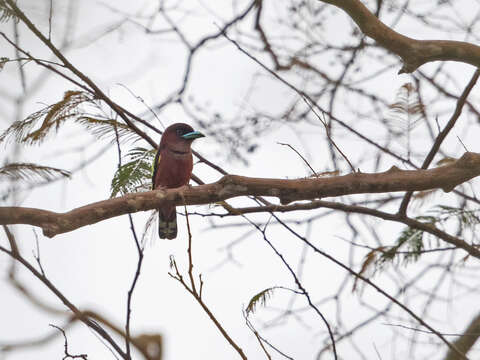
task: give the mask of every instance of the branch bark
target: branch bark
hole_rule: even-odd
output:
[[[473,346],[478,339],[480,335],[480,314],[478,314],[471,322],[465,331],[463,335],[456,340],[453,344],[461,353],[467,354]],[[449,350],[444,360],[457,360],[460,358],[456,352],[449,349]]]
[[[410,73],[414,71],[423,64],[434,61],[455,61],[467,63],[480,68],[480,47],[466,42],[458,41],[436,40],[419,40],[407,37],[391,29],[382,22],[372,13],[368,9],[360,0],[319,0],[335,6],[344,10],[357,25],[364,34],[376,41],[379,45],[401,57],[404,63],[402,68],[398,73]]]
[[[240,196],[270,196],[279,198],[282,204],[287,204],[293,201],[332,197],[354,194],[395,192],[402,191],[420,191],[440,188],[447,192],[453,190],[456,186],[480,175],[480,154],[467,152],[459,159],[448,165],[428,170],[401,170],[394,166],[390,170],[380,173],[356,173],[340,176],[325,178],[282,179],[252,178],[235,175],[227,175],[214,183],[199,186],[128,194],[122,197],[101,201],[77,208],[65,213],[59,213],[41,209],[21,207],[0,207],[0,225],[15,224],[26,224],[41,227],[45,236],[50,237],[67,232],[111,218],[125,214],[156,209],[167,203],[178,205],[196,205],[213,203]]]

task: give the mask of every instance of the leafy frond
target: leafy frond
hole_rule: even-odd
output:
[[[0,180],[4,177],[8,178],[12,180],[21,180],[29,182],[43,181],[47,181],[55,179],[58,177],[65,177],[69,178],[71,176],[70,172],[65,170],[52,167],[44,166],[39,165],[30,163],[10,163],[0,168]]]
[[[111,197],[115,197],[119,194],[123,195],[129,193],[141,190],[146,190],[151,188],[151,165],[154,159],[156,150],[155,149],[149,150],[143,148],[137,147],[129,151],[129,152],[124,158],[127,162],[117,169],[112,180],[111,187]]]
[[[46,107],[28,116],[26,119],[14,122],[0,137],[0,142],[12,140],[23,143],[33,144],[42,142],[53,128],[56,132],[67,119],[78,116],[80,113],[79,105],[83,103],[92,101],[91,95],[81,91],[67,91],[64,95],[63,99],[59,102]],[[44,120],[39,128],[33,131],[34,127],[41,118]]]
[[[404,262],[414,261],[413,262],[417,261],[421,253],[424,248],[423,237],[424,232],[421,230],[409,227],[404,229],[401,234],[398,240],[398,244],[407,244],[408,252],[404,254]]]
[[[246,313],[247,317],[250,314],[255,312],[258,304],[262,305],[260,306],[265,306],[267,301],[273,294],[273,291],[277,288],[275,287],[271,287],[266,289],[265,289],[260,292],[252,297],[247,307],[246,308]]]
[[[137,138],[138,136],[129,126],[112,119],[104,119],[96,117],[86,116],[81,116],[77,119],[77,123],[81,124],[84,128],[95,136],[100,139],[110,138],[111,141],[116,141],[117,134],[120,141],[127,141],[133,138]]]
[[[415,87],[410,83],[404,83],[397,93],[397,101],[390,105],[391,112],[398,114],[402,116],[406,114],[415,115],[422,115],[424,110],[423,104],[419,100],[416,91]]]
[[[439,205],[429,211],[432,215],[419,216],[415,219],[428,224],[442,224],[452,219],[457,219],[461,233],[467,229],[474,231],[475,226],[480,224],[480,218],[478,214],[480,209],[470,210],[463,208],[459,208],[443,205]],[[406,227],[401,233],[396,242],[396,244],[383,253],[379,260],[380,264],[394,260],[402,247],[407,246],[407,250],[402,252],[404,262],[417,261],[424,249],[424,240],[423,242],[424,231],[410,227]]]
[[[443,205],[438,205],[432,212],[438,215],[439,221],[444,221],[448,220],[452,218],[456,218],[459,223],[460,227],[462,231],[468,228],[472,229],[480,223],[480,219],[478,215],[479,209],[475,210],[468,210],[463,208],[459,208]]]
[[[407,246],[407,250],[402,251],[403,259],[405,263],[417,261],[424,249],[424,240],[423,242],[424,231],[411,227],[407,227],[402,230],[396,242],[396,245],[392,246],[385,251],[378,260],[381,265],[394,260],[402,247]],[[416,220],[433,225],[440,220],[433,216],[417,216]]]
[[[420,122],[420,121],[425,119],[425,109],[416,89],[411,83],[406,83],[398,90],[396,101],[389,106],[391,111],[389,118],[389,122],[391,126],[390,130],[395,137],[407,139],[406,144],[408,159],[410,156],[410,147],[411,134],[414,129]]]
[[[6,4],[4,0],[0,0],[0,23],[8,21],[12,19],[18,22],[19,20],[14,11]]]

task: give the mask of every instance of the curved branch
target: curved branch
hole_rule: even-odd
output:
[[[0,207],[0,225],[15,224],[28,224],[41,227],[45,236],[51,237],[124,214],[156,209],[167,203],[178,205],[197,205],[213,203],[240,196],[270,196],[279,198],[282,205],[297,200],[311,200],[319,198],[332,197],[354,194],[379,193],[402,191],[418,191],[441,188],[446,192],[451,191],[454,187],[480,175],[480,154],[467,152],[459,159],[448,165],[428,170],[401,170],[394,166],[384,173],[356,173],[340,176],[325,178],[282,179],[252,178],[235,175],[227,175],[214,183],[199,186],[128,194],[122,197],[101,201],[77,208],[65,213],[58,213],[40,209],[20,207]]]
[[[363,33],[376,41],[379,45],[401,57],[404,63],[402,68],[398,73],[410,73],[414,71],[423,64],[434,61],[455,61],[467,63],[480,68],[480,47],[466,42],[458,41],[436,40],[419,40],[408,37],[398,33],[387,26],[368,10],[366,6],[359,0],[319,0],[323,2],[331,4],[344,10],[359,27]]]

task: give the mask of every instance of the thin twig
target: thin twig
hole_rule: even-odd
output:
[[[185,289],[192,295],[197,302],[203,309],[230,345],[232,346],[242,359],[247,360],[247,358],[242,350],[228,334],[203,300],[201,294],[203,287],[203,281],[200,275],[199,277],[200,283],[200,289],[197,293],[195,282],[193,275],[193,260],[191,248],[191,240],[192,236],[187,216],[187,226],[189,235],[188,254],[189,265],[188,266],[188,271],[190,283],[190,287],[186,282],[180,272],[173,256],[170,259],[170,266],[176,272],[168,274],[173,278],[182,284]],[[188,215],[186,208],[184,212]]]
[[[188,248],[187,250],[189,263],[188,268],[188,272],[190,280],[191,286],[192,291],[197,294],[197,292],[195,282],[193,275],[193,265],[192,244],[192,235],[189,220],[187,208],[185,205],[184,208],[188,233]]]
[[[32,229],[33,232],[35,237],[36,245],[36,252],[32,250],[33,254],[34,257],[36,261],[43,276],[45,276],[45,273],[43,267],[41,263],[40,254],[40,247],[39,245],[38,236],[35,230],[36,229]]]
[[[312,302],[309,294],[302,284],[294,271],[285,259],[283,255],[281,254],[267,237],[266,234],[267,223],[263,229],[259,227],[256,223],[247,219],[255,228],[262,233],[264,241],[265,241],[280,259],[286,267],[292,276],[296,284],[302,293],[306,298],[309,305],[320,317],[324,323],[327,328],[331,341],[334,358],[337,360],[338,358],[336,347],[335,339],[330,325],[325,317],[316,306]],[[272,212],[271,214],[271,218],[275,217],[278,221],[278,219]]]
[[[288,146],[290,148],[302,159],[312,172],[314,176],[318,178],[319,176],[309,163],[305,158],[305,157],[300,154],[292,145],[286,143],[276,142],[279,144],[284,146]]]
[[[64,330],[61,328],[55,325],[51,324],[48,325],[50,326],[57,329],[63,334],[64,340],[64,350],[65,356],[61,359],[64,360],[69,358],[73,359],[80,358],[86,360],[87,360],[87,354],[73,355],[68,352],[68,344],[66,335]]]
[[[133,221],[132,215],[128,214],[130,225],[130,229],[132,233],[138,254],[138,258],[137,265],[133,280],[127,295],[127,307],[125,329],[125,334],[126,354],[128,359],[131,359],[131,349],[130,345],[131,341],[130,329],[131,313],[132,312],[131,305],[134,290],[141,272],[141,268],[143,261],[144,254],[143,253],[143,247],[141,246],[137,236]],[[117,147],[118,157],[118,164],[117,168],[120,169],[122,165],[122,156],[119,138],[118,130],[116,120],[114,123],[114,128]]]
[[[346,156],[337,145],[333,139],[331,138],[327,123],[321,117],[316,111],[315,108],[316,108],[324,114],[325,113],[316,103],[309,95],[295,87],[274,71],[270,69],[259,60],[247,51],[242,48],[236,41],[232,39],[224,31],[222,35],[234,45],[236,46],[238,50],[247,56],[280,81],[299,95],[305,103],[315,115],[319,120],[325,128],[327,137],[330,142],[335,148],[339,152],[349,165],[353,173],[357,172]]]
[[[48,40],[51,41],[52,24],[53,12],[53,0],[50,0],[49,7],[49,20],[48,18],[49,25],[48,36]]]
[[[411,316],[420,324],[428,329],[434,334],[450,349],[459,356],[459,359],[468,360],[466,356],[462,353],[440,333],[425,322],[422,318],[417,315],[410,309],[364,276],[358,273],[332,256],[321,250],[314,245],[304,237],[299,234],[284,222],[284,227],[292,234],[310,247],[317,253],[328,259],[345,270],[356,278],[360,279],[372,287],[378,292],[400,307]],[[273,214],[278,222],[283,223],[277,216]]]
[[[114,348],[117,353],[124,359],[128,359],[120,347],[104,329],[78,309],[75,305],[68,300],[63,293],[58,290],[50,281],[50,280],[43,275],[31,264],[17,252],[9,250],[0,245],[0,251],[10,256],[24,266],[29,272],[43,283],[64,305],[74,313],[76,318],[92,329]],[[8,227],[6,231],[8,231]]]
[[[414,331],[414,332],[418,332],[428,334],[432,334],[432,332],[412,327],[411,327],[401,324],[383,323],[383,325],[401,328]],[[474,336],[479,337],[480,333],[476,332],[477,333],[442,333],[444,332],[440,333],[444,336],[460,337],[463,336]]]
[[[132,232],[136,246],[138,255],[138,258],[136,270],[131,286],[128,292],[127,299],[127,313],[126,318],[125,331],[126,353],[128,358],[131,358],[130,351],[130,347],[131,337],[130,333],[131,309],[131,303],[134,290],[140,275],[142,265],[144,256],[143,250],[137,237],[131,214],[128,214],[129,219],[130,223],[130,228]]]

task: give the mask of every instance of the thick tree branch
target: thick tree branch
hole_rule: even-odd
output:
[[[401,57],[404,63],[402,68],[398,73],[410,73],[414,71],[423,64],[434,61],[455,61],[467,63],[480,68],[480,47],[466,42],[458,41],[436,40],[418,40],[399,34],[387,26],[382,22],[372,13],[367,8],[360,0],[319,0],[338,7],[345,11],[359,27],[363,33],[376,41],[379,45]]]
[[[0,225],[15,224],[28,224],[41,227],[45,236],[52,237],[58,234],[67,232],[111,218],[129,213],[156,209],[167,203],[178,205],[196,205],[213,203],[240,196],[270,196],[279,198],[282,205],[297,200],[311,200],[319,198],[332,197],[355,194],[393,192],[398,191],[418,191],[441,188],[446,192],[451,191],[454,187],[480,175],[480,154],[467,152],[458,160],[448,165],[428,170],[401,170],[396,167],[382,173],[357,173],[341,176],[325,178],[309,178],[288,180],[284,179],[252,178],[235,175],[227,175],[214,183],[199,186],[128,194],[122,197],[97,202],[63,213],[58,213],[41,209],[18,207],[0,207]]]
[[[476,342],[480,335],[480,314],[478,314],[471,322],[465,331],[464,334],[453,343],[456,348],[466,355]],[[458,354],[453,351],[450,348],[444,360],[455,360],[459,359]]]

